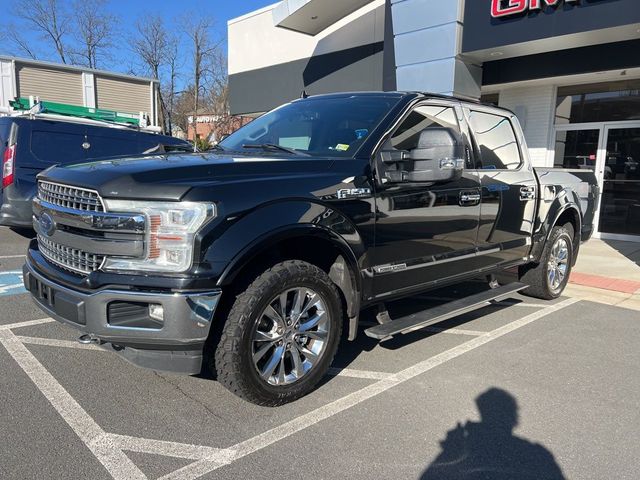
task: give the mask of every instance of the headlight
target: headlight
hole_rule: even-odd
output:
[[[124,200],[114,200],[104,199],[106,211],[121,213],[141,213],[145,215],[147,220],[147,226],[145,238],[145,258],[135,259],[111,257],[106,259],[103,269],[108,270],[182,272],[188,270],[192,266],[195,235],[198,231],[207,221],[215,216],[215,205],[211,204],[188,202],[155,202]]]

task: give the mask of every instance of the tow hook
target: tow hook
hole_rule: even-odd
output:
[[[101,343],[100,339],[90,334],[85,334],[81,336],[76,340],[80,343],[84,345],[93,344],[99,345]]]

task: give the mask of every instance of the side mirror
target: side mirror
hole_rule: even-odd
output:
[[[455,180],[461,177],[464,167],[464,157],[465,149],[463,140],[460,134],[452,129],[444,127],[427,128],[420,132],[417,148],[410,151],[393,154],[383,153],[383,162],[388,163],[397,163],[398,169],[386,171],[388,180],[395,182],[446,182]]]

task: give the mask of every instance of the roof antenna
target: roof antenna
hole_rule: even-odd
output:
[[[301,93],[301,94],[300,98],[305,99],[309,97],[309,96],[306,91],[307,90],[303,90]]]

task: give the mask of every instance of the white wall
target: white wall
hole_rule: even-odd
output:
[[[332,52],[384,41],[384,0],[375,0],[370,4],[339,21],[316,36],[312,36],[274,26],[273,10],[277,4],[228,21],[228,69],[230,75],[280,64]]]
[[[0,107],[9,107],[9,101],[13,99],[16,95],[15,88],[15,74],[13,64],[11,61],[0,61]]]
[[[550,142],[553,131],[553,121],[555,110],[556,87],[552,85],[504,89],[500,91],[499,105],[515,112],[522,124],[532,161],[534,166],[553,166],[553,159],[549,150]]]

